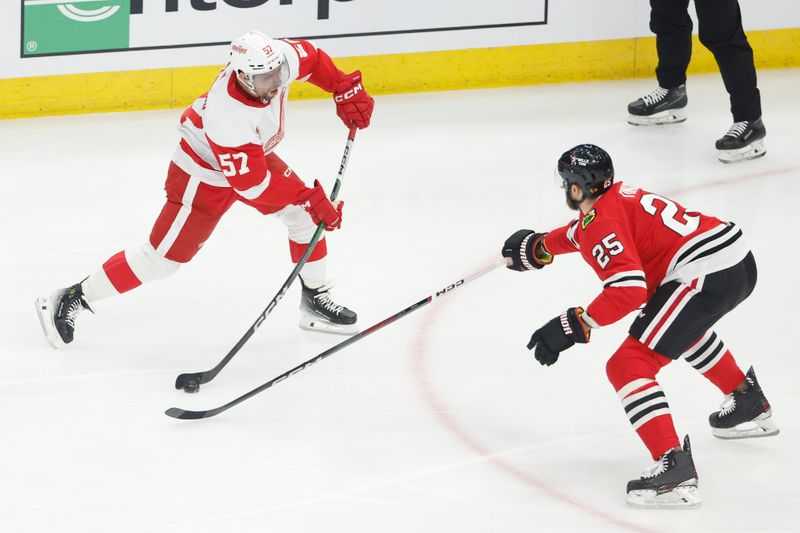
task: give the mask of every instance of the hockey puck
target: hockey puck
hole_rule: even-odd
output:
[[[184,385],[183,390],[187,393],[195,393],[199,391],[199,384],[197,381],[193,380],[188,382]]]

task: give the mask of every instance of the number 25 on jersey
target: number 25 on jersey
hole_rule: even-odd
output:
[[[624,251],[624,247],[617,239],[617,234],[613,232],[601,239],[601,243],[599,243],[592,248],[592,253],[601,269],[605,269],[609,262],[612,256],[616,256]]]
[[[679,213],[679,206],[672,201],[656,194],[648,193],[641,197],[640,202],[645,212],[653,216],[659,214],[665,226],[679,235],[685,237],[696,231],[699,226],[700,221],[699,217],[686,214],[686,210],[681,209]],[[659,212],[659,208],[656,204],[657,201],[664,205]]]

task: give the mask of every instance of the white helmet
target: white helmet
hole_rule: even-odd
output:
[[[288,81],[289,76],[287,60],[280,46],[276,41],[257,31],[251,30],[232,41],[230,52],[230,63],[234,71],[241,71],[244,75],[244,82],[250,90],[255,91],[254,77],[260,74],[271,74],[270,78],[274,79],[276,84],[285,85]]]

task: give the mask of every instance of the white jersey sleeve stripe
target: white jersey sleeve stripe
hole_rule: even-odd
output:
[[[577,249],[579,249],[579,245],[575,239],[575,232],[578,225],[578,221],[576,220],[571,224],[566,233],[567,238],[573,245]]]
[[[647,288],[647,286],[644,272],[640,270],[628,271],[616,273],[603,281],[604,288],[615,287],[636,287]]]
[[[233,189],[240,195],[245,198],[249,200],[254,200],[260,196],[268,187],[270,183],[271,174],[268,169],[263,181],[259,184],[247,189],[242,190],[238,189]]]

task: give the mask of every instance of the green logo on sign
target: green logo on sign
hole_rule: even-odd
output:
[[[30,56],[119,49],[129,48],[130,18],[130,0],[24,0],[22,54],[26,57]]]

